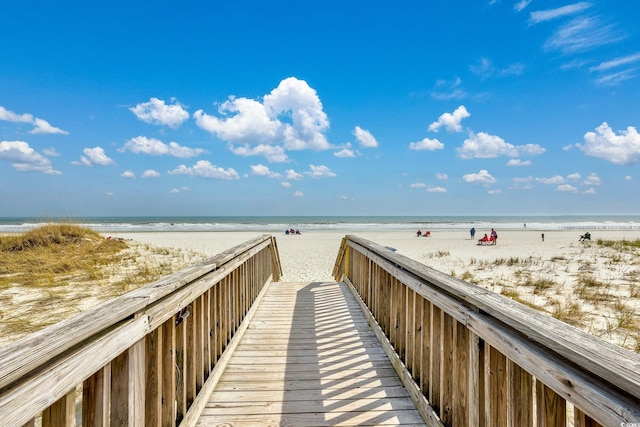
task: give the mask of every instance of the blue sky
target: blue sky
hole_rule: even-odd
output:
[[[25,0],[3,4],[0,25],[0,216],[233,215],[639,214],[640,210],[640,26],[640,4],[625,0],[567,2],[484,0],[442,2],[256,1],[212,2],[138,1],[50,2]]]

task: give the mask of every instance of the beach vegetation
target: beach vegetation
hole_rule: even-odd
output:
[[[539,278],[535,280],[528,279],[524,285],[533,288],[533,294],[541,294],[552,288],[557,285],[554,281],[549,279],[543,278]]]
[[[630,240],[623,239],[621,240],[609,240],[597,239],[596,243],[598,246],[611,248],[618,251],[631,250],[636,249],[640,249],[640,239]]]
[[[467,270],[461,275],[461,277],[460,278],[465,281],[471,282],[473,279],[473,274]]]
[[[89,228],[69,223],[51,223],[24,233],[0,235],[0,336],[15,339],[60,321],[92,305],[149,283],[185,267],[189,261],[179,250],[153,247],[122,239],[106,238]],[[46,316],[36,315],[45,312]]]
[[[581,308],[579,303],[572,301],[561,302],[557,300],[553,302],[553,309],[551,315],[555,318],[565,323],[578,327],[582,326],[582,319],[584,318],[584,314]]]

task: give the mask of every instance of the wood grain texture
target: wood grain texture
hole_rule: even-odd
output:
[[[367,425],[425,425],[422,419],[353,297],[343,283],[274,283],[270,287],[229,360],[198,422],[197,426],[220,425]]]

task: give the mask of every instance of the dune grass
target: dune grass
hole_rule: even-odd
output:
[[[105,238],[89,228],[69,223],[52,223],[21,234],[8,234],[0,237],[0,337],[0,341],[13,340],[57,322],[101,301],[109,299],[151,282],[185,267],[189,262],[190,257],[175,249],[157,248],[121,239]]]

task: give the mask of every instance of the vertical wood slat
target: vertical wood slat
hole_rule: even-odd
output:
[[[186,349],[186,330],[187,322],[181,321],[175,328],[175,358],[176,380],[176,420],[180,421],[184,417],[187,408],[186,401],[187,394],[186,387],[187,389],[186,381],[187,377],[185,357]]]
[[[454,344],[453,361],[453,425],[459,425],[463,426],[470,425],[469,420],[469,350],[469,330],[463,325],[454,320],[453,325]]]
[[[203,307],[202,307],[204,319],[203,320],[203,354],[202,367],[205,380],[211,373],[213,368],[212,363],[212,345],[211,334],[212,322],[211,297],[213,289],[211,287],[203,296]]]
[[[162,408],[161,425],[164,427],[175,426],[177,416],[176,409],[176,361],[175,352],[176,348],[175,319],[171,316],[162,326],[162,390]]]
[[[419,388],[422,389],[422,360],[423,344],[422,340],[423,336],[423,300],[417,292],[414,296],[414,349],[413,372],[413,376]]]
[[[512,361],[510,359],[507,363],[508,387],[507,391],[508,411],[508,424],[510,427],[531,426],[533,423],[533,379],[531,375]]]
[[[414,362],[416,358],[415,355],[416,312],[415,301],[415,292],[407,286],[405,286],[406,298],[406,318],[405,322],[406,326],[406,352],[405,363],[411,375],[415,378],[415,367]]]
[[[536,381],[536,414],[538,426],[549,426],[562,427],[566,426],[566,401],[551,389],[539,381]]]
[[[574,408],[574,427],[602,427],[602,426],[583,412],[579,408]]]
[[[483,412],[482,403],[482,391],[484,386],[482,374],[482,366],[483,362],[481,354],[483,346],[481,346],[480,338],[473,332],[467,330],[468,334],[468,401],[468,426],[483,426],[484,418],[481,416]]]
[[[432,404],[432,398],[430,386],[431,380],[432,338],[431,317],[432,317],[431,310],[432,306],[431,302],[423,298],[422,301],[422,323],[421,332],[422,338],[421,361],[421,365],[420,369],[421,373],[421,379],[420,386],[422,393],[426,396],[428,401]]]
[[[442,345],[442,310],[433,304],[431,307],[431,354],[430,379],[429,384],[430,388],[429,392],[430,402],[436,413],[440,414],[441,390],[440,391],[441,383],[440,378],[442,374],[441,363],[442,365],[442,354],[443,350]]]
[[[161,326],[147,335],[145,340],[146,342],[146,388],[145,392],[146,400],[145,408],[146,408],[145,416],[146,422],[145,427],[160,427],[162,418],[162,393],[161,388],[163,375],[162,371],[163,337],[163,324]]]
[[[441,363],[440,388],[440,417],[445,426],[453,426],[453,380],[454,364],[453,360],[454,354],[454,333],[455,323],[454,319],[443,311],[442,312],[441,337],[442,358]]]
[[[196,371],[196,394],[200,391],[204,383],[205,377],[205,367],[206,365],[204,361],[206,357],[205,345],[208,340],[205,334],[205,320],[207,312],[205,309],[205,293],[195,300],[196,312],[197,312],[195,332],[196,340],[196,346],[195,361],[194,363]]]
[[[111,425],[126,426],[136,426],[144,424],[145,407],[144,403],[145,381],[145,340],[142,339],[116,358],[112,363],[111,414]]]
[[[397,345],[396,352],[401,360],[406,363],[406,336],[407,326],[405,313],[407,309],[407,302],[406,298],[407,296],[406,287],[399,279],[393,279],[396,284],[398,302],[397,323],[398,334],[397,335]]]
[[[109,363],[89,378],[83,382],[82,413],[82,423],[83,427],[101,427],[109,424],[111,378],[111,364]]]
[[[191,405],[195,398],[196,392],[196,375],[195,354],[197,350],[197,341],[195,332],[198,315],[195,302],[188,307],[191,313],[185,320],[186,324],[185,329],[185,340],[186,342],[184,360],[185,358],[185,388],[186,394],[185,413]]]
[[[48,408],[43,411],[42,416],[42,427],[76,427],[75,410],[75,389],[65,395]]]
[[[501,427],[507,425],[507,386],[506,357],[497,350],[485,342],[485,424],[488,426],[497,426]]]

